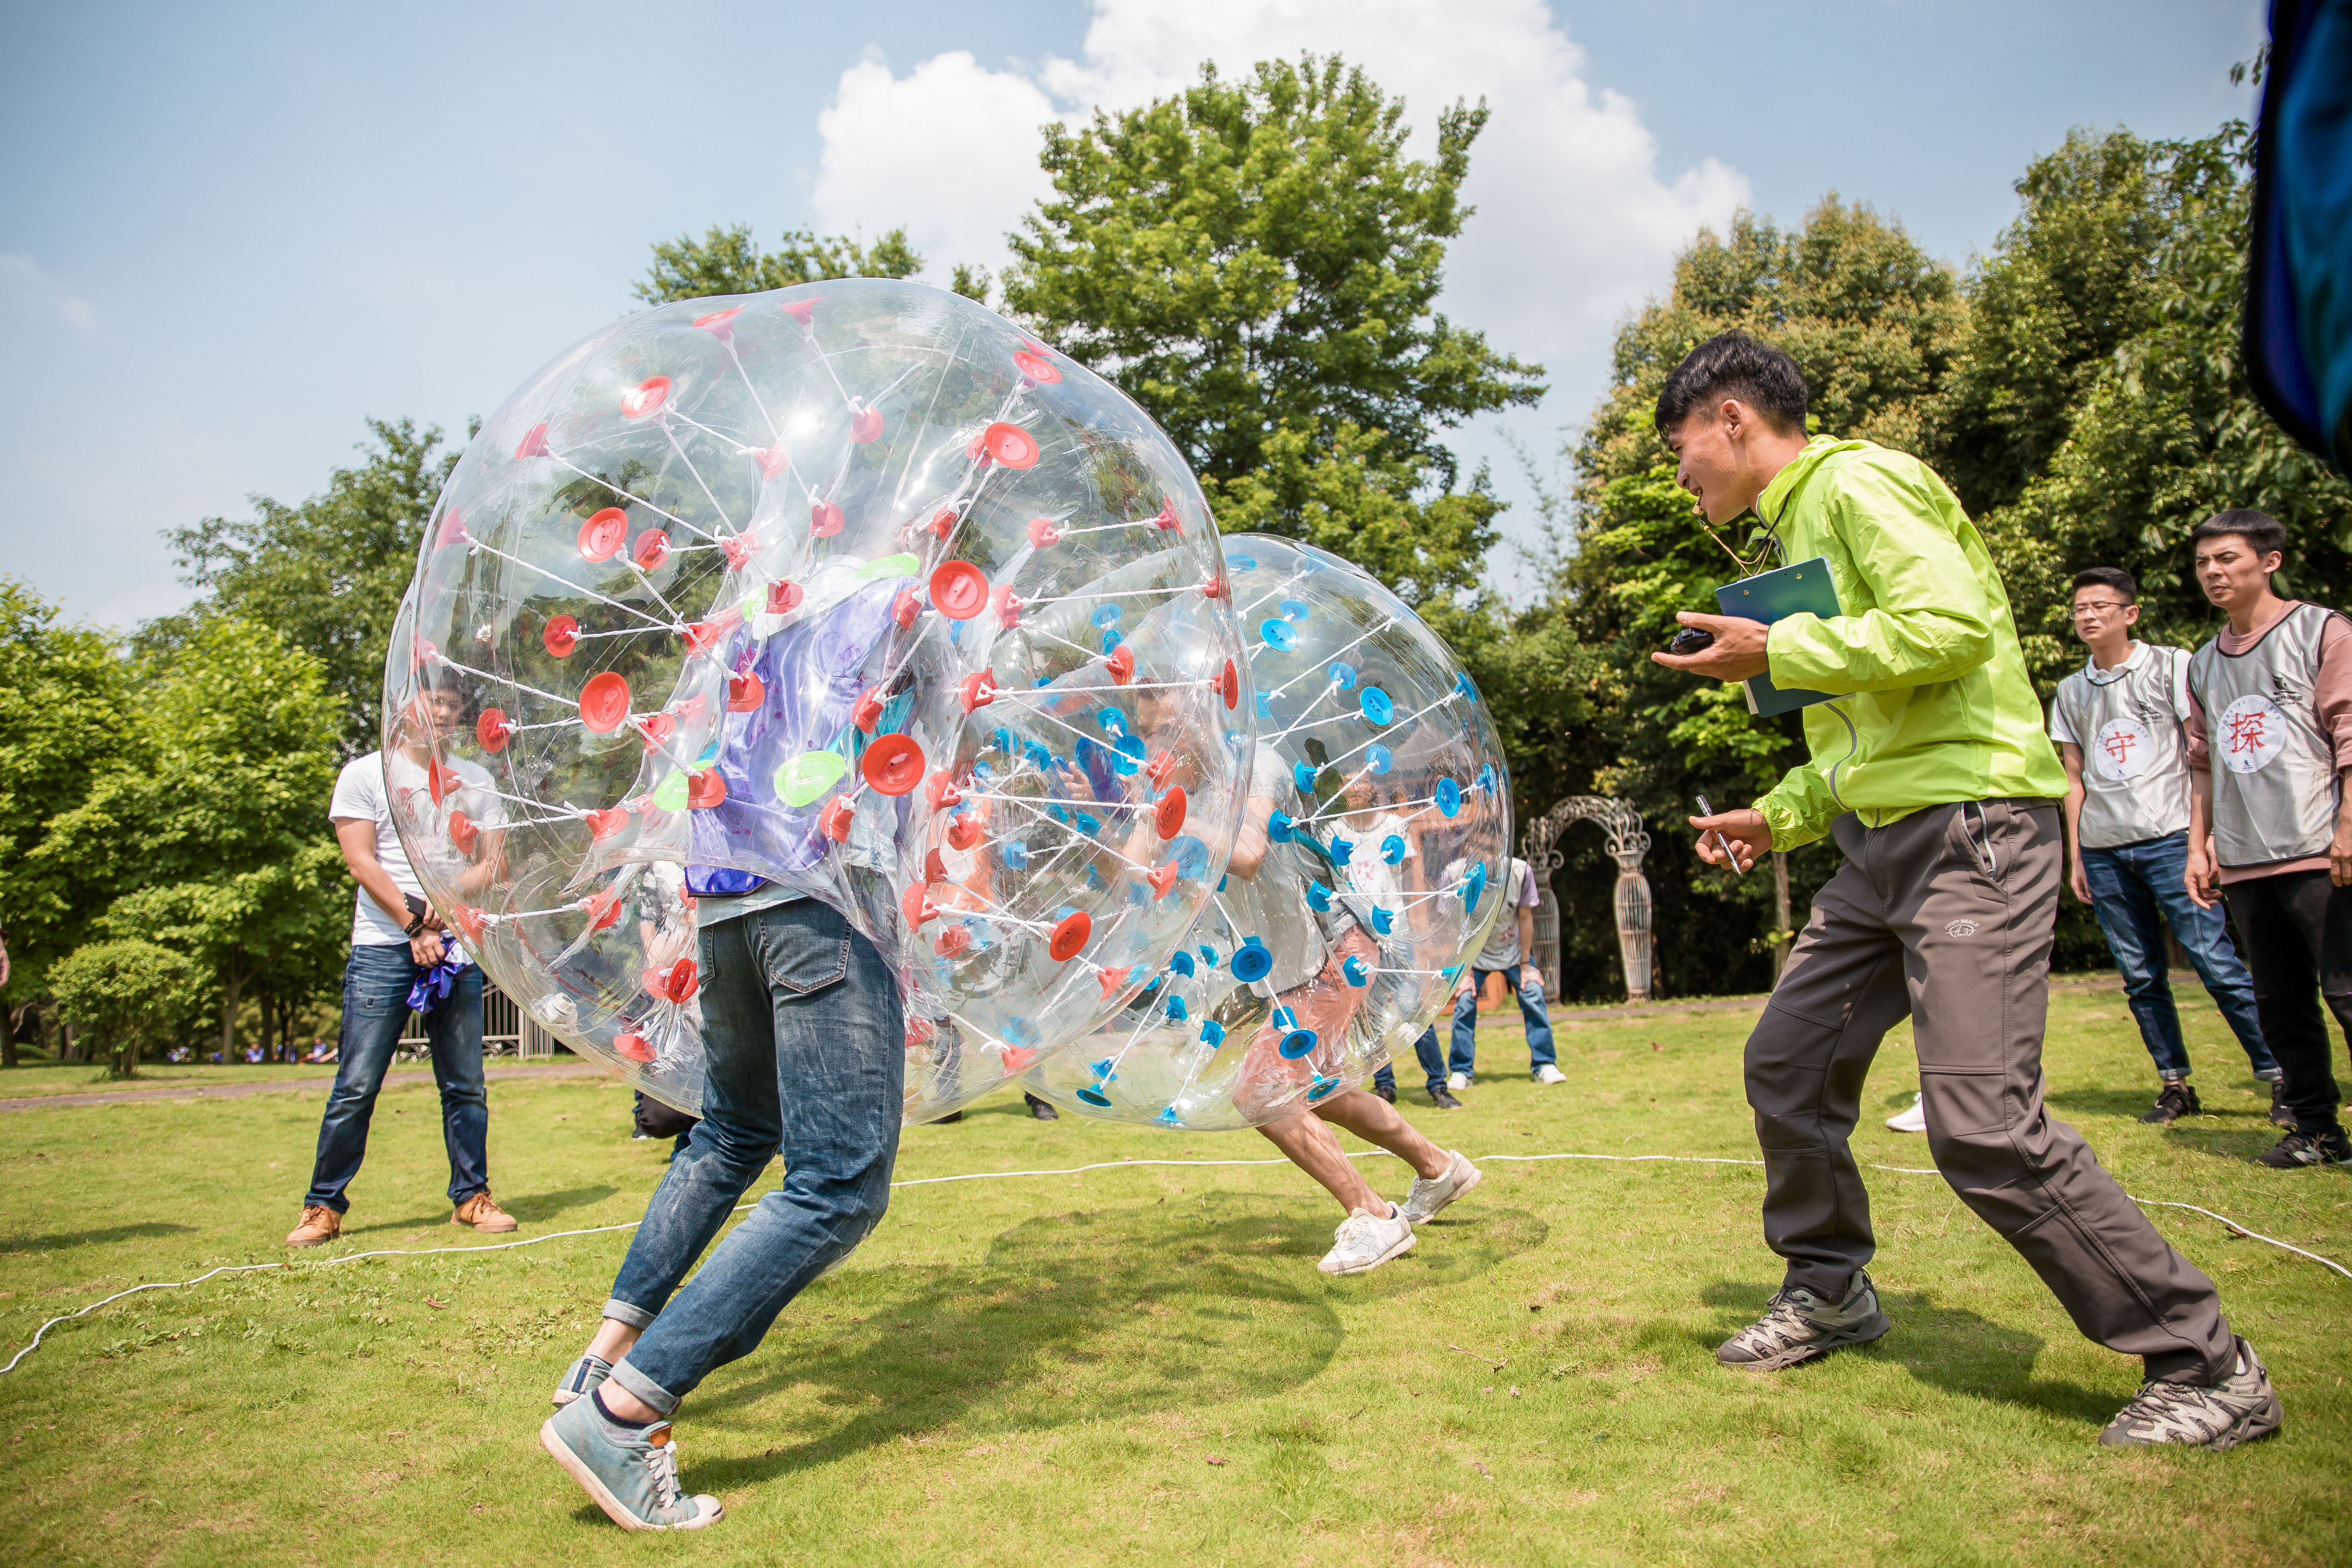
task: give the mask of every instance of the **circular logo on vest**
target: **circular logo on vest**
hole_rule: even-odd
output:
[[[2141,774],[2152,762],[2156,743],[2150,731],[2135,717],[2118,717],[2103,725],[2096,733],[2091,749],[2093,764],[2103,777],[2115,782],[2126,782]]]
[[[2288,736],[2285,717],[2267,696],[2254,692],[2239,698],[2225,709],[2210,737],[2212,755],[2230,770],[2242,774],[2253,773],[2263,768],[2284,750]]]

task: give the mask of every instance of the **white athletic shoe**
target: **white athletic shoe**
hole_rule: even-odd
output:
[[[1470,1087],[1470,1078],[1468,1074],[1457,1071],[1450,1074],[1445,1083],[1449,1089],[1457,1091]]]
[[[1924,1133],[1926,1130],[1923,1090],[1911,1106],[1897,1115],[1886,1119],[1885,1125],[1890,1129],[1900,1132]]]
[[[1483,1179],[1481,1170],[1457,1152],[1449,1152],[1449,1166],[1446,1172],[1435,1179],[1416,1176],[1402,1209],[1403,1217],[1413,1226],[1427,1222],[1454,1201],[1471,1190]]]
[[[1415,1244],[1412,1226],[1401,1210],[1391,1204],[1388,1216],[1380,1216],[1362,1209],[1354,1210],[1335,1232],[1335,1247],[1319,1261],[1318,1269],[1326,1274],[1349,1274],[1370,1270],[1412,1248]]]
[[[1568,1081],[1567,1076],[1559,1069],[1556,1065],[1547,1064],[1533,1071],[1534,1081],[1540,1085],[1552,1085]]]

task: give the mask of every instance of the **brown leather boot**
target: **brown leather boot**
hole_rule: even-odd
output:
[[[492,1233],[512,1232],[518,1228],[518,1222],[499,1207],[487,1188],[467,1198],[458,1205],[452,1216],[452,1224],[470,1226],[478,1232]]]
[[[291,1247],[304,1247],[322,1245],[340,1238],[341,1215],[325,1205],[305,1205],[300,1222],[285,1238],[285,1245]]]

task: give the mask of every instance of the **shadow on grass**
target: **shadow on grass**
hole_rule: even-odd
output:
[[[598,1203],[620,1191],[614,1184],[598,1184],[517,1198],[499,1198],[499,1205],[522,1225],[542,1224],[572,1210]],[[451,1208],[444,1208],[418,1216],[356,1226],[346,1224],[340,1236],[346,1240],[384,1232],[412,1231],[423,1228],[445,1228],[459,1238],[478,1235],[471,1227],[451,1225]],[[510,1239],[526,1239],[521,1235]]]
[[[2104,1425],[2116,1412],[2115,1395],[2070,1382],[2034,1379],[2032,1369],[2046,1342],[2035,1333],[2000,1324],[1967,1310],[1942,1305],[1925,1294],[1880,1292],[1881,1304],[1893,1325],[1877,1342],[1832,1352],[1833,1356],[1859,1356],[1898,1363],[1920,1381],[1956,1394],[2037,1409],[2064,1419]],[[1721,1341],[1760,1316],[1774,1287],[1764,1283],[1726,1282],[1707,1287],[1700,1300],[1725,1311],[1718,1337],[1702,1342],[1710,1355]],[[1826,1357],[1777,1373],[1751,1374],[1774,1377],[1802,1376],[1830,1358]]]
[[[35,1253],[53,1251],[79,1246],[140,1239],[152,1239],[194,1231],[198,1227],[166,1222],[145,1222],[33,1237],[0,1239],[0,1253]]]
[[[954,1426],[960,1442],[1092,1420],[1121,1420],[1281,1393],[1318,1376],[1340,1347],[1342,1304],[1383,1300],[1473,1278],[1547,1239],[1548,1226],[1522,1210],[1481,1209],[1394,1262],[1362,1277],[1324,1277],[1315,1266],[1330,1243],[1326,1206],[1307,1199],[1215,1194],[1149,1204],[1074,1210],[1035,1217],[999,1235],[982,1265],[948,1269],[900,1267],[845,1271],[818,1283],[795,1302],[755,1357],[738,1366],[749,1375],[690,1400],[687,1417],[792,1434],[794,1439],[754,1458],[697,1467],[696,1488],[741,1486],[819,1466],[908,1435]]]

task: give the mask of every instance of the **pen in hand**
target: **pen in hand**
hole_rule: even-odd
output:
[[[1717,846],[1723,851],[1735,875],[1744,875],[1744,870],[1739,863],[1738,855],[1720,830],[1711,830]],[[1695,797],[1702,816],[1712,816],[1716,814],[1707,797],[1702,793]]]

